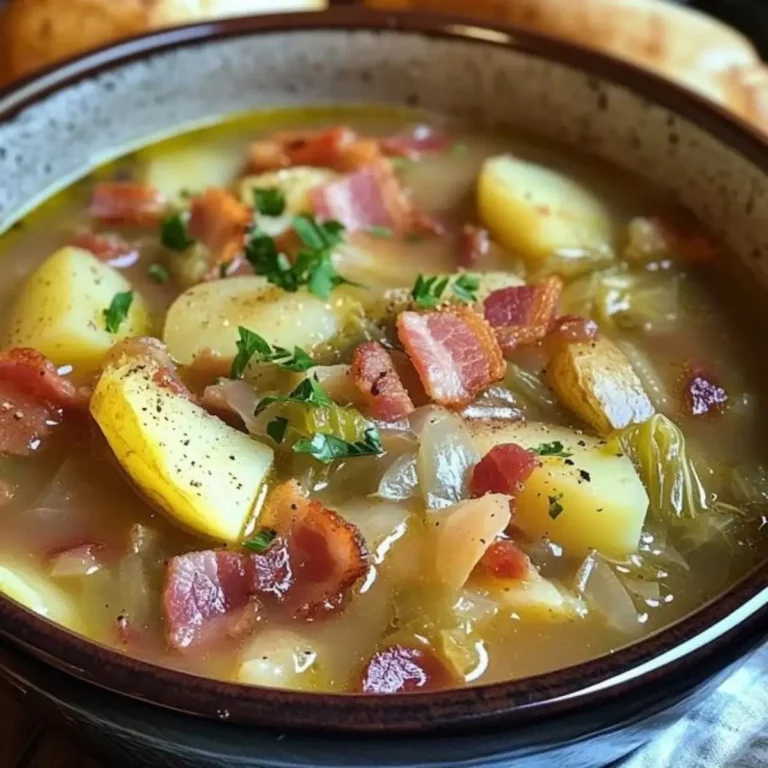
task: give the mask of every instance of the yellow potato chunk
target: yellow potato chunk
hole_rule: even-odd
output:
[[[291,293],[269,283],[263,276],[245,276],[199,284],[187,290],[172,305],[167,314],[163,337],[173,358],[184,364],[189,364],[200,351],[207,349],[230,361],[236,353],[239,326],[243,326],[261,335],[271,344],[292,349],[295,345],[309,351],[315,346],[329,341],[340,332],[348,318],[358,310],[359,305],[344,288],[336,288],[329,300],[323,300],[304,290]]]
[[[532,538],[547,536],[568,549],[570,556],[586,555],[592,548],[610,557],[622,558],[636,551],[649,502],[647,493],[631,461],[626,455],[608,450],[604,442],[563,427],[556,427],[534,422],[511,422],[504,424],[477,421],[468,423],[477,451],[484,456],[495,444],[514,443],[529,449],[540,449],[545,445],[552,451],[562,445],[562,455],[540,455],[541,465],[533,471],[517,498],[514,524]]]
[[[156,381],[159,368],[153,360],[123,358],[106,366],[91,398],[90,411],[105,436],[122,467],[142,492],[175,522],[193,532],[226,542],[237,542],[262,495],[263,486],[272,466],[273,452],[269,447],[230,427],[182,395]]]
[[[524,258],[530,266],[538,265],[555,255],[568,255],[612,258],[612,226],[608,210],[596,196],[576,182],[549,168],[509,155],[501,155],[487,159],[478,178],[477,199],[480,217],[497,241],[511,252]]]
[[[97,368],[106,353],[119,340],[133,336],[146,335],[151,332],[151,323],[147,305],[135,290],[129,312],[116,333],[107,332],[103,312],[108,308],[115,294],[130,291],[132,286],[120,273],[85,250],[73,247],[65,247],[55,252],[38,267],[27,280],[12,310],[5,340],[6,346],[28,346],[37,349],[58,365],[70,364],[78,371],[90,372]]]
[[[599,433],[606,435],[630,425],[644,422],[654,414],[654,408],[645,392],[641,382],[624,353],[609,339],[602,337],[589,343],[560,345],[551,358],[547,371],[549,383],[563,403]]]
[[[84,633],[84,624],[69,597],[48,579],[28,566],[15,563],[7,566],[0,565],[0,592],[35,612],[76,632]]]

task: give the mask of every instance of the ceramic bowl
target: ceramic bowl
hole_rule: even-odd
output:
[[[170,30],[128,41],[69,63],[13,88],[0,98],[0,228],[11,223],[51,192],[119,153],[186,128],[214,123],[230,113],[281,105],[376,102],[423,108],[495,128],[510,126],[552,138],[646,178],[713,226],[735,256],[734,266],[763,291],[768,290],[768,151],[765,140],[703,100],[640,70],[568,44],[509,29],[482,27],[465,20],[412,14],[400,16],[356,9],[338,9],[322,13],[247,18]],[[768,631],[768,565],[764,565],[690,617],[637,644],[577,666],[521,680],[453,691],[385,697],[307,694],[222,683],[156,667],[79,638],[0,597],[0,670],[22,691],[56,713],[99,748],[134,765],[183,766],[303,766],[506,765],[522,757],[530,765],[591,766],[606,764],[639,746],[764,640]]]

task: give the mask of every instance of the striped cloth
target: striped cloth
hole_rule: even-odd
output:
[[[668,728],[647,745],[619,764],[623,768],[768,768],[768,645],[766,645],[743,666],[721,684],[713,694],[674,725]]]

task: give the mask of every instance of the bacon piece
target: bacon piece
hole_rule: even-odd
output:
[[[67,409],[80,409],[87,405],[90,393],[87,389],[75,387],[70,380],[58,373],[56,366],[41,353],[31,348],[17,347],[0,353],[0,382],[4,382],[17,388],[26,395],[45,401],[58,408]]]
[[[372,341],[359,345],[355,350],[351,370],[354,382],[363,395],[370,417],[384,421],[391,422],[407,417],[414,409],[414,404],[400,379],[389,354],[379,343]]]
[[[167,569],[163,597],[167,641],[172,648],[182,650],[206,644],[219,637],[243,635],[258,621],[259,604],[252,599],[251,580],[247,559],[239,553],[210,550],[190,553],[172,558]]]
[[[438,311],[422,312],[406,311],[399,314],[397,321],[398,336],[417,371],[427,393],[433,401],[450,407],[461,408],[468,404],[482,389],[503,378],[505,371],[503,355],[491,328],[479,314],[468,306],[457,306]]]
[[[166,210],[166,201],[160,191],[148,184],[124,181],[98,182],[94,188],[88,212],[90,216],[100,221],[116,225],[157,226]]]
[[[127,268],[136,264],[140,257],[138,249],[131,245],[118,234],[110,233],[96,233],[88,231],[81,231],[76,234],[72,240],[72,245],[89,251],[100,260],[116,268],[121,269]]]
[[[486,229],[474,225],[466,224],[462,229],[460,237],[458,259],[458,265],[465,267],[473,267],[479,259],[488,253],[490,245],[489,235]]]
[[[396,644],[376,652],[362,671],[360,689],[363,693],[378,694],[390,694],[443,689],[454,685],[458,682],[445,663],[430,649]]]
[[[62,411],[36,397],[18,390],[15,386],[0,381],[0,455],[26,456],[37,450],[43,441],[50,433],[52,428],[58,425],[63,419]]]
[[[380,227],[390,228],[401,234],[431,233],[439,235],[442,231],[441,225],[416,208],[404,191],[389,162],[383,159],[363,166],[358,170],[335,181],[319,186],[311,192],[314,210],[322,218],[339,220],[350,232]]]
[[[723,411],[728,400],[728,395],[726,391],[717,381],[713,374],[702,365],[694,365],[689,367],[683,386],[683,397],[686,412],[690,415],[697,416],[703,416],[712,413],[719,413]]]
[[[538,342],[546,335],[553,317],[563,289],[563,282],[559,277],[551,276],[535,284],[505,288],[494,291],[484,301],[484,314],[486,319],[494,329],[498,341],[505,353],[513,351],[517,346]]]
[[[645,217],[636,217],[630,221],[628,233],[628,242],[625,252],[626,257],[631,261],[656,261],[670,258],[690,266],[709,264],[715,261],[722,249],[719,244],[689,212],[682,210],[668,211]]]
[[[478,567],[498,578],[519,580],[527,577],[532,567],[530,559],[513,541],[506,539],[501,539],[492,543],[488,548],[479,562]]]
[[[229,273],[240,265],[243,260],[244,237],[253,217],[250,209],[226,190],[214,187],[205,190],[202,194],[194,198],[191,203],[188,230],[190,237],[200,241],[210,251],[209,266],[205,279],[218,279],[223,276],[222,272]]]
[[[248,151],[247,162],[247,171],[260,172],[280,169],[289,167],[291,162],[282,145],[276,141],[268,139],[252,141]]]
[[[570,343],[588,343],[596,339],[599,335],[599,327],[593,320],[589,320],[575,314],[570,314],[561,316],[552,321],[547,335],[547,339],[555,342]]]
[[[443,151],[449,146],[450,142],[446,134],[430,125],[421,123],[413,126],[407,130],[380,140],[381,149],[386,156],[402,157],[412,160],[418,160],[423,154]]]
[[[539,463],[536,454],[514,443],[507,443],[494,446],[474,467],[470,483],[470,495],[474,498],[490,493],[499,493],[508,495],[514,499]]]

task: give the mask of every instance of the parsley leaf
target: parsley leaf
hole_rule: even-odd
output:
[[[234,379],[241,378],[248,364],[255,355],[257,362],[271,362],[293,372],[303,372],[315,365],[312,359],[301,347],[295,346],[293,352],[285,348],[276,345],[272,346],[261,336],[245,327],[238,327],[239,339],[236,344],[237,348],[237,354],[231,366],[230,377]]]
[[[161,226],[160,238],[163,245],[168,249],[181,252],[186,250],[196,242],[188,236],[186,215],[180,212],[176,212],[165,219]]]
[[[480,283],[479,277],[463,273],[453,281],[451,288],[455,296],[461,301],[465,303],[475,303],[477,300],[477,293]]]
[[[563,511],[563,506],[558,502],[563,498],[563,494],[561,493],[553,497],[552,495],[548,496],[549,510],[549,515],[551,519],[556,520]]]
[[[369,236],[382,239],[391,238],[393,234],[391,227],[381,226],[372,226],[367,229],[366,232]]]
[[[267,550],[277,535],[276,531],[267,528],[263,528],[254,535],[252,539],[243,542],[243,546],[250,551],[258,553],[262,553]]]
[[[167,283],[169,279],[169,274],[166,268],[162,265],[158,263],[153,263],[147,268],[147,276],[155,282],[160,284]]]
[[[419,274],[411,291],[411,296],[417,306],[421,308],[429,309],[437,306],[449,282],[449,277],[434,276],[426,278],[421,274]]]
[[[266,431],[269,437],[273,439],[278,445],[282,443],[289,423],[287,418],[283,417],[277,417],[268,423],[266,427]]]
[[[115,294],[112,299],[109,308],[103,311],[103,315],[105,319],[105,327],[108,332],[113,334],[118,332],[121,325],[126,319],[133,301],[134,295],[133,291],[128,291]]]
[[[572,453],[565,450],[562,442],[558,441],[554,441],[550,443],[543,443],[532,449],[537,454],[541,456],[550,456],[566,458],[572,456]]]
[[[305,453],[309,454],[322,463],[329,463],[340,458],[349,458],[370,455],[377,455],[383,453],[383,449],[378,432],[375,428],[371,427],[365,431],[365,437],[363,441],[349,442],[329,434],[319,433],[310,439],[304,439],[296,441],[293,446],[293,451],[297,453]]]
[[[286,205],[285,196],[281,189],[277,187],[272,187],[258,188],[253,188],[254,200],[254,208],[262,215],[274,217],[282,215]]]
[[[303,379],[297,387],[286,396],[279,395],[273,396],[267,396],[261,399],[256,406],[255,413],[259,413],[270,404],[277,402],[290,402],[305,403],[313,407],[330,407],[334,405],[334,401],[332,399],[319,383],[315,376]]]

